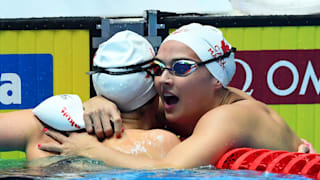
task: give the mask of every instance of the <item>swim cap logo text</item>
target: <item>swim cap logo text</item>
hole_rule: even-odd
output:
[[[61,111],[61,112],[64,118],[65,116],[66,118],[71,125],[72,126],[76,127],[76,128],[80,129],[80,126],[79,125],[75,123],[73,119],[67,111],[67,109],[68,108],[64,107],[63,108]]]
[[[21,104],[21,80],[18,74],[14,73],[4,73],[0,74],[0,103],[5,104],[3,105],[17,104]]]
[[[208,51],[213,57],[214,58],[218,57],[219,56],[223,55],[223,54],[220,47],[217,45],[216,44],[214,48],[209,48]]]

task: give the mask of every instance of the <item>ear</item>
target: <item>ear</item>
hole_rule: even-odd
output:
[[[215,78],[214,79],[215,88],[218,89],[222,88],[223,86],[221,82]]]

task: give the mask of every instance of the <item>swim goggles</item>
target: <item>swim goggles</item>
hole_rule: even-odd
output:
[[[160,76],[163,72],[166,69],[174,74],[174,75],[179,76],[186,76],[190,74],[196,70],[197,68],[209,63],[220,60],[224,58],[229,57],[231,53],[236,51],[236,48],[232,47],[230,51],[227,52],[223,55],[206,61],[200,62],[196,62],[192,60],[184,59],[174,59],[171,68],[166,67],[166,65],[161,60],[156,58],[137,64],[127,66],[111,67],[106,68],[97,66],[93,66],[92,71],[86,73],[86,74],[91,75],[95,74],[96,73],[103,73],[111,75],[121,75],[134,73],[141,72],[147,72],[149,75],[154,76]]]
[[[153,61],[153,59],[141,63],[127,66],[112,67],[104,68],[105,67],[94,66],[92,67],[92,71],[87,72],[86,74],[88,75],[92,75],[98,73],[103,73],[111,75],[120,75],[129,74],[146,71],[149,75],[149,70],[152,65]]]
[[[236,48],[231,48],[231,50],[221,56],[201,62],[196,62],[192,60],[184,59],[174,59],[172,64],[171,67],[172,68],[166,67],[166,65],[159,59],[155,58],[153,59],[153,63],[148,70],[150,71],[149,73],[154,76],[160,76],[166,69],[170,72],[177,76],[187,76],[193,72],[200,67],[204,65],[212,62],[217,61],[230,56],[231,53],[236,51]]]

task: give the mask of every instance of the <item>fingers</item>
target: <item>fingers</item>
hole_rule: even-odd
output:
[[[113,117],[114,129],[116,137],[119,138],[121,137],[122,129],[122,121],[120,115],[119,116],[115,115]]]
[[[116,105],[112,102],[101,96],[96,96],[84,103],[84,108],[85,112],[84,115],[84,119],[87,133],[94,133],[101,140],[107,137],[109,137],[113,135],[114,131],[116,132],[117,136],[117,137],[121,137],[122,123],[120,113]],[[114,125],[114,130],[112,126],[112,125],[110,121],[112,121]]]
[[[86,131],[89,133],[93,133],[94,132],[93,125],[91,118],[91,114],[92,113],[86,112],[84,114],[84,119]]]
[[[61,143],[65,142],[67,140],[66,136],[63,135],[58,132],[54,131],[55,130],[50,130],[46,128],[44,130],[45,134],[58,142]]]
[[[304,144],[300,144],[302,145],[299,145],[298,150],[298,152],[305,153],[309,153],[310,151],[309,147]]]
[[[105,137],[102,126],[101,121],[100,112],[96,113],[95,113],[91,115],[91,118],[93,122],[94,130],[94,131],[96,135],[99,139],[104,139]]]
[[[105,111],[101,111],[100,113],[102,128],[103,126],[103,131],[106,137],[109,137],[113,135],[113,129],[111,125],[110,119],[112,119],[112,117],[107,116],[106,112]]]
[[[121,137],[122,129],[122,121],[120,112],[114,104],[113,111],[109,111],[109,118],[113,123],[114,132],[117,138],[120,138]]]
[[[84,116],[86,131],[89,133],[94,133],[99,139],[103,139],[107,137],[109,137],[113,135],[113,130],[110,122],[110,118],[107,114],[107,112],[101,109],[96,109],[98,110],[89,113],[85,113]]]
[[[38,147],[39,149],[45,151],[55,153],[59,153],[59,154],[63,152],[61,145],[57,144],[50,143],[47,143],[43,144],[39,144]]]
[[[308,153],[317,154],[317,151],[316,151],[311,143],[304,139],[301,139],[301,140],[308,149]],[[300,149],[301,144],[299,147]]]

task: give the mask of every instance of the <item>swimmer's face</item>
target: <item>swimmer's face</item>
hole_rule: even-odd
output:
[[[214,91],[217,81],[203,65],[202,67],[185,77],[177,76],[167,70],[164,71],[161,76],[155,76],[155,85],[158,92],[164,105],[165,113],[167,119],[170,127],[174,129],[178,133],[183,136],[186,136],[191,134],[199,118],[205,113],[211,109],[213,105]],[[174,59],[188,59],[197,62],[202,62],[192,49],[184,44],[177,41],[170,40],[162,44],[156,57],[162,61],[168,67],[170,67]]]

